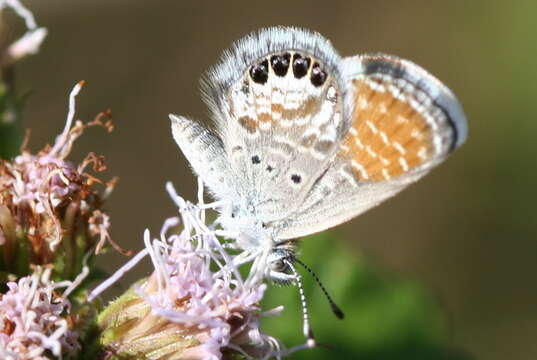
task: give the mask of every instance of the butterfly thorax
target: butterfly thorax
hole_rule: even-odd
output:
[[[231,206],[228,208],[224,208],[220,214],[218,220],[223,229],[231,233],[235,234],[236,246],[241,249],[251,251],[262,248],[267,249],[272,247],[274,243],[274,230],[257,217],[254,209],[250,206]]]
[[[238,204],[226,206],[220,209],[220,214],[218,220],[223,229],[233,235],[234,244],[238,249],[243,250],[250,254],[258,254],[257,256],[263,258],[263,262],[258,264],[260,270],[263,274],[263,276],[278,284],[285,285],[291,284],[295,279],[289,264],[295,261],[297,254],[298,240],[294,239],[278,239],[278,228],[271,223],[262,221],[256,212],[256,209],[251,202],[249,206],[245,204],[240,205]]]

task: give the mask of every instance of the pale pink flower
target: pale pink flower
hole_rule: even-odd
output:
[[[98,238],[97,249],[101,249],[106,241],[118,248],[111,240],[109,233],[110,222],[108,216],[101,208],[103,201],[112,190],[116,180],[106,183],[102,193],[94,186],[103,182],[87,172],[90,166],[95,173],[106,169],[103,158],[90,153],[78,166],[66,159],[76,139],[90,126],[102,126],[111,131],[113,127],[110,120],[103,120],[110,116],[110,112],[103,112],[90,122],[74,121],[75,99],[85,82],[79,82],[73,89],[69,98],[69,109],[65,127],[52,146],[47,146],[36,154],[32,154],[23,146],[22,153],[10,161],[0,160],[0,246],[5,246],[4,252],[9,253],[16,248],[15,243],[23,238],[31,243],[31,260],[33,264],[47,264],[53,262],[55,253],[66,233],[72,237],[76,235],[72,231],[81,231],[87,242],[87,246],[81,251],[86,252],[95,246],[95,242],[86,236],[86,232]]]
[[[7,360],[17,360],[30,359],[34,360],[49,359],[46,353],[48,351],[57,358],[74,353],[80,348],[77,333],[69,328],[70,321],[68,317],[70,310],[70,303],[67,298],[59,294],[58,289],[71,283],[55,283],[49,279],[50,270],[38,271],[32,275],[24,277],[17,282],[7,282],[9,290],[4,294],[0,294],[0,358]]]
[[[215,233],[204,222],[204,211],[199,206],[186,202],[169,187],[172,196],[179,208],[180,218],[170,218],[164,223],[159,239],[151,239],[148,230],[144,235],[145,249],[108,281],[89,294],[92,299],[113,283],[145,255],[149,254],[155,269],[154,273],[110,305],[100,316],[99,323],[104,330],[103,343],[110,353],[126,356],[140,357],[144,356],[149,359],[221,359],[225,352],[241,353],[251,358],[267,358],[278,354],[280,345],[277,340],[261,332],[259,321],[262,316],[279,314],[281,308],[265,313],[261,312],[259,304],[267,287],[264,283],[247,278],[243,279],[236,266],[241,260],[239,255],[232,255],[225,251]],[[180,223],[183,229],[179,234],[172,231]]]

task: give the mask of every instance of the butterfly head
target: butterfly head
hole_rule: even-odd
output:
[[[283,285],[289,285],[294,284],[297,280],[297,276],[293,269],[292,265],[296,260],[296,245],[295,241],[288,241],[275,245],[272,249],[267,258],[266,277],[276,284]]]

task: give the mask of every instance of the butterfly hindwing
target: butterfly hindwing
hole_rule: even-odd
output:
[[[255,213],[255,217],[264,222],[279,220],[296,210],[337,150],[346,126],[343,119],[342,98],[338,68],[339,57],[326,40],[315,34],[301,30],[274,28],[255,34],[236,44],[220,65],[212,71],[208,94],[212,94],[209,104],[217,108],[216,115],[219,133],[230,159],[230,165],[235,175],[236,187],[240,188],[242,207],[251,207]],[[247,58],[251,54],[257,54],[250,61],[233,71],[239,74],[223,86],[226,70],[240,59]]]

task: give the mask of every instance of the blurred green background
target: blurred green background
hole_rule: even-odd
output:
[[[170,135],[167,113],[174,112],[205,120],[207,112],[198,92],[198,78],[231,42],[262,26],[293,25],[317,30],[330,39],[342,55],[382,51],[413,60],[440,78],[460,97],[470,124],[470,140],[438,169],[394,199],[327,234],[304,241],[303,260],[315,268],[348,316],[342,322],[332,316],[319,290],[311,282],[306,285],[312,304],[312,322],[319,341],[333,345],[334,350],[317,349],[298,354],[296,358],[429,359],[535,359],[537,355],[537,238],[537,211],[533,208],[537,182],[537,40],[537,2],[533,1],[280,1],[214,1],[26,0],[25,4],[33,10],[39,24],[50,30],[40,54],[17,65],[18,91],[34,90],[26,105],[23,127],[32,128],[31,149],[38,150],[63,129],[69,90],[80,79],[89,81],[78,100],[78,117],[87,120],[103,109],[112,108],[117,130],[109,136],[100,130],[90,130],[77,144],[72,158],[81,159],[89,150],[106,155],[110,176],[119,175],[120,182],[108,205],[113,221],[112,236],[125,247],[138,250],[142,247],[142,232],[146,227],[157,233],[164,218],[176,212],[163,187],[170,179],[185,197],[195,199],[195,180]],[[268,332],[291,346],[303,341],[296,288],[270,288],[266,306],[285,304],[284,317],[267,321]],[[116,253],[103,256],[102,265],[110,272],[124,262]],[[151,270],[146,262],[126,279],[134,280]]]

